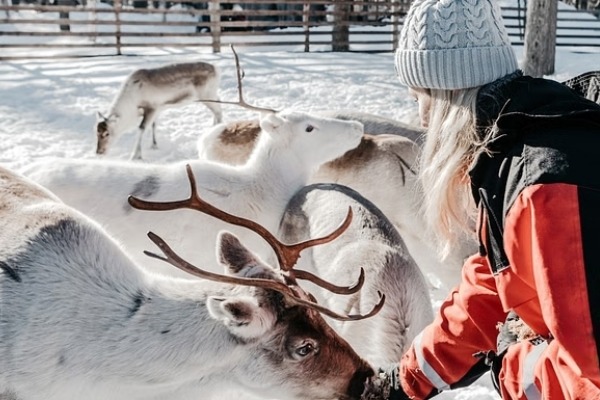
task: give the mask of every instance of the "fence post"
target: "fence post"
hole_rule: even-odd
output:
[[[69,6],[73,5],[74,2],[71,0],[57,0],[56,5],[60,7]],[[59,19],[64,20],[62,19],[67,20],[71,17],[69,17],[69,12],[67,11],[62,11],[62,9],[59,13]],[[62,23],[59,25],[60,31],[70,31],[70,25],[67,23]]]
[[[114,0],[115,20],[115,35],[117,55],[122,55],[121,50],[121,25],[120,16],[121,6],[122,8],[121,0]]]
[[[546,74],[550,74],[554,73],[556,38],[558,0],[529,0],[527,6],[527,24],[525,29],[524,60],[523,70],[525,74],[535,77],[540,77]]]
[[[220,0],[211,0],[208,4],[208,9],[210,16],[210,28],[212,40],[213,53],[220,53],[221,49],[221,38],[220,9]]]
[[[334,0],[334,24],[332,34],[332,51],[349,51],[349,24],[350,8],[349,3],[345,0]]]
[[[310,22],[309,24],[310,18],[310,3],[304,3],[303,8],[303,12],[302,19],[303,17],[304,35],[304,51],[306,52],[310,52]]]
[[[399,20],[399,13],[401,8],[398,1],[393,1],[391,7],[391,11],[392,33],[392,50],[394,51],[397,49],[398,45],[400,27]]]

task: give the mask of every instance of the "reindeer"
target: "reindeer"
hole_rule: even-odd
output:
[[[242,166],[233,166],[199,160],[185,161],[169,164],[148,164],[109,160],[105,161],[57,159],[44,160],[26,167],[25,174],[52,191],[65,202],[102,223],[113,236],[122,242],[134,257],[141,257],[146,244],[145,238],[139,233],[149,231],[155,226],[163,226],[163,235],[171,242],[189,243],[181,253],[185,258],[216,268],[214,257],[207,257],[214,250],[216,234],[223,227],[221,222],[188,212],[166,213],[151,217],[133,210],[126,201],[128,194],[144,195],[149,199],[157,201],[174,196],[181,196],[188,190],[183,165],[189,163],[207,200],[230,212],[255,220],[271,230],[276,230],[285,206],[294,193],[306,184],[311,174],[322,164],[338,157],[359,144],[363,132],[362,123],[332,119],[291,110],[278,111],[253,106],[243,101],[240,71],[237,67],[241,106],[262,112],[260,123],[263,133],[248,163]],[[247,245],[264,258],[272,252],[256,234],[243,230],[233,230]],[[164,265],[158,262],[146,263],[164,271]],[[201,232],[196,228],[203,225]]]
[[[361,291],[349,296],[333,296],[322,290],[313,291],[319,303],[335,309],[342,309],[348,312],[359,313],[368,310],[378,302],[379,292],[387,294],[385,304],[380,312],[372,318],[350,323],[338,320],[331,320],[331,324],[358,353],[372,365],[385,366],[399,361],[416,335],[433,320],[432,306],[426,280],[407,248],[401,236],[388,219],[375,205],[351,188],[336,184],[313,184],[301,189],[290,201],[283,216],[278,236],[284,242],[296,242],[325,233],[337,224],[349,207],[353,210],[354,217],[350,225],[339,238],[325,245],[309,249],[301,258],[298,266],[328,280],[332,278],[343,284],[350,283],[364,266],[365,282]]]
[[[206,100],[218,100],[218,93],[220,78],[218,70],[211,64],[203,62],[173,64],[151,69],[139,69],[130,74],[122,85],[112,104],[107,117],[98,112],[96,125],[97,141],[96,154],[105,154],[109,147],[114,142],[124,133],[136,127],[138,131],[137,137],[131,159],[142,159],[141,144],[143,135],[148,127],[152,126],[152,145],[155,149],[157,145],[155,134],[155,120],[158,114],[166,108],[186,105],[195,102]],[[220,104],[216,102],[206,102],[205,104],[213,114],[213,125],[222,122],[222,112]]]
[[[423,195],[417,176],[416,165],[419,154],[422,132],[402,123],[371,114],[348,111],[324,111],[321,115],[340,117],[347,120],[359,120],[366,129],[359,145],[334,160],[323,164],[308,179],[308,183],[336,183],[350,187],[374,203],[394,225],[408,248],[410,253],[427,277],[441,276],[442,280],[432,280],[431,285],[438,296],[445,296],[450,287],[445,286],[442,282],[448,282],[448,286],[456,284],[460,281],[460,271],[465,257],[476,251],[476,243],[466,238],[463,242],[463,246],[457,249],[445,260],[439,260],[432,245],[432,240],[425,228],[425,222],[420,212],[421,199]],[[251,119],[219,124],[198,139],[198,151],[200,159],[223,163],[229,165],[244,165],[247,161],[262,133],[257,121]]]
[[[247,119],[218,124],[208,131],[199,136],[196,145],[199,158],[227,163],[233,165],[240,165],[247,162],[252,149],[260,133],[259,119]],[[349,121],[356,121],[362,123],[365,131],[369,135],[394,135],[409,139],[419,144],[423,141],[423,131],[409,124],[373,114],[352,110],[327,110],[316,112],[321,116]]]
[[[356,294],[364,283],[364,270],[353,286],[337,286],[294,267],[300,252],[309,247],[330,242],[340,236],[351,222],[351,209],[342,225],[325,236],[287,247],[257,223],[222,212],[199,197],[192,171],[188,166],[187,172],[192,192],[188,200],[157,204],[133,197],[128,200],[135,207],[147,210],[165,210],[186,207],[253,230],[265,238],[277,253],[281,270],[270,267],[226,231],[219,234],[218,256],[227,271],[226,275],[212,273],[199,269],[182,258],[159,236],[151,232],[147,234],[163,254],[147,253],[210,283],[193,279],[181,279],[153,274],[134,262],[97,223],[63,203],[44,188],[8,170],[0,168],[0,240],[3,244],[0,253],[0,398],[27,400],[91,400],[180,399],[205,398],[211,393],[233,385],[260,396],[276,396],[282,399],[357,399],[374,371],[326,323],[321,315],[343,320],[359,320],[373,316],[383,307],[384,295],[370,312],[360,315],[340,314],[316,303],[313,296],[298,285],[299,278],[341,294]]]

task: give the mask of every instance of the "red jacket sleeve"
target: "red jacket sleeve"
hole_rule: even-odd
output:
[[[501,306],[496,290],[496,285],[485,257],[473,256],[464,264],[461,284],[452,291],[441,307],[436,319],[416,338],[408,351],[403,357],[400,368],[400,379],[405,392],[413,398],[420,399],[427,397],[433,389],[445,390],[465,376],[468,372],[480,360],[473,355],[483,350],[496,350],[497,324],[505,320],[506,315]]]

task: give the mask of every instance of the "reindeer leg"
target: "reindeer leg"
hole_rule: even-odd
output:
[[[134,146],[134,150],[131,155],[130,158],[132,160],[140,160],[142,159],[141,152],[141,143],[144,131],[144,129],[140,126],[138,129],[137,137],[136,142]]]
[[[153,121],[152,126],[152,149],[156,149],[158,148],[156,138],[155,132],[156,130],[156,125],[155,121]]]
[[[149,123],[154,124],[155,110],[151,108],[145,108],[143,113],[143,117],[141,122],[138,128],[138,134],[137,138],[132,155],[131,155],[130,159],[135,160],[142,160],[141,146],[143,135]]]
[[[206,103],[202,103],[209,108],[213,114],[213,125],[215,125],[222,122],[222,109],[220,103],[204,102]]]

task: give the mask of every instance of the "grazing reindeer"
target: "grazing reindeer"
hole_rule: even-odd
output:
[[[154,275],[133,262],[98,224],[69,207],[38,185],[5,169],[0,169],[0,338],[0,398],[16,398],[22,400],[129,400],[206,398],[211,393],[233,385],[260,396],[276,396],[282,399],[358,399],[363,391],[364,383],[375,372],[326,323],[320,313],[344,320],[359,320],[376,314],[383,305],[384,298],[364,315],[339,314],[315,303],[311,295],[298,286],[297,279],[306,279],[336,292],[351,294],[361,289],[364,274],[353,287],[339,287],[293,267],[299,252],[308,247],[326,243],[338,237],[351,222],[350,213],[343,224],[327,236],[290,246],[274,242],[261,225],[226,214],[199,199],[190,168],[188,174],[192,187],[190,204],[193,209],[254,230],[272,243],[281,261],[281,271],[271,268],[249,251],[230,233],[220,233],[218,255],[229,274],[223,275],[203,271],[186,262],[156,234],[147,234],[165,255],[148,254],[213,283]],[[160,209],[133,197],[130,202],[140,208]]]
[[[197,181],[207,200],[225,210],[256,221],[273,231],[277,228],[285,206],[294,193],[306,184],[311,174],[322,164],[332,160],[358,145],[363,134],[362,123],[332,119],[294,111],[273,112],[273,110],[260,109],[262,113],[260,124],[263,133],[248,163],[242,166],[233,166],[198,160],[156,165],[118,161],[78,160],[59,159],[42,161],[25,168],[25,174],[52,191],[65,202],[103,224],[112,235],[123,243],[134,257],[141,257],[146,245],[146,238],[141,234],[159,225],[167,241],[188,243],[181,254],[186,258],[209,267],[216,267],[213,252],[217,232],[223,228],[222,222],[199,215],[183,212],[175,214],[169,212],[154,216],[134,211],[126,201],[128,194],[142,195],[152,200],[158,201],[186,194],[187,184],[183,164],[189,163],[194,171]],[[258,236],[245,230],[233,230],[248,246],[265,258],[271,251]],[[163,263],[145,263],[164,270]],[[247,108],[258,109],[248,104]]]
[[[127,77],[115,99],[107,116],[98,113],[98,120],[96,124],[97,142],[96,154],[104,154],[112,143],[124,133],[136,127],[138,128],[138,133],[131,159],[142,159],[141,146],[143,134],[151,124],[153,148],[157,145],[155,134],[155,118],[165,108],[185,105],[194,102],[206,100],[218,100],[218,92],[220,79],[218,71],[213,65],[205,62],[194,62],[173,64],[151,69],[140,69],[135,71]],[[206,102],[205,105],[214,113],[213,124],[221,123],[222,119],[222,112],[220,104],[216,102]]]
[[[420,150],[420,132],[412,129],[401,123],[395,124],[391,121],[378,116],[362,113],[328,111],[322,114],[351,120],[355,118],[364,124],[365,131],[360,144],[336,159],[321,165],[309,179],[309,183],[336,183],[351,187],[376,205],[395,226],[416,262],[428,277],[440,276],[441,280],[432,281],[432,285],[440,296],[445,296],[450,288],[442,286],[442,282],[449,282],[449,286],[459,282],[461,268],[465,257],[474,252],[476,244],[472,241],[465,239],[463,247],[457,249],[444,261],[439,260],[432,245],[433,242],[425,228],[425,222],[420,212],[422,193],[415,169]],[[218,125],[198,139],[199,159],[221,162],[230,165],[242,165],[247,161],[262,133],[256,120],[242,120]]]
[[[347,312],[360,313],[368,310],[379,301],[378,292],[386,293],[386,301],[381,311],[374,317],[351,323],[338,320],[331,321],[334,328],[358,353],[372,365],[386,365],[399,361],[415,336],[433,320],[432,306],[425,278],[407,249],[402,238],[391,223],[377,207],[350,187],[334,184],[313,184],[302,189],[291,199],[282,219],[279,236],[283,242],[297,242],[316,235],[321,235],[336,225],[349,207],[353,210],[355,218],[345,232],[336,240],[322,246],[312,248],[302,256],[299,266],[326,279],[334,278],[339,283],[350,283],[361,269],[365,268],[365,282],[361,291],[349,296],[332,296],[324,290],[313,291],[319,303],[329,308],[342,309]]]

